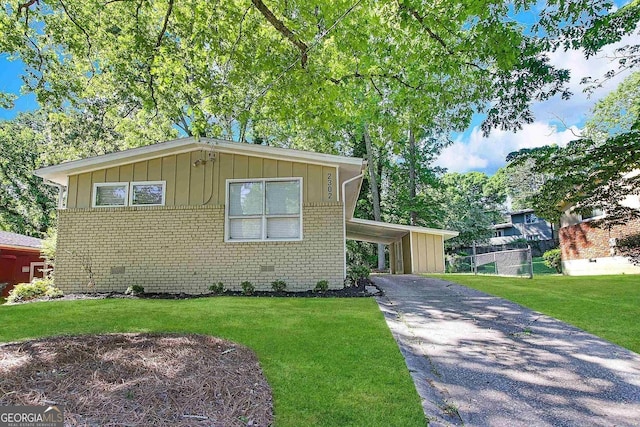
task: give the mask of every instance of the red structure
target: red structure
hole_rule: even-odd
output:
[[[10,232],[0,231],[0,288],[2,297],[6,297],[15,284],[28,282],[35,277],[43,277],[45,264],[44,259],[41,258],[40,251],[43,242],[39,239]]]

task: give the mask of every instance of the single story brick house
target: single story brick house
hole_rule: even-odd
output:
[[[212,283],[223,282],[226,288],[238,290],[242,281],[250,281],[259,289],[269,289],[272,281],[285,280],[288,290],[309,290],[320,280],[327,280],[331,288],[342,288],[346,272],[346,238],[392,245],[392,270],[397,273],[444,272],[444,240],[457,236],[457,232],[361,220],[352,218],[367,163],[361,159],[206,138],[183,138],[162,143],[55,165],[37,170],[35,174],[60,189],[55,279],[57,286],[65,292],[86,292],[90,283],[99,291],[124,291],[129,285],[142,285],[147,292],[204,293]]]
[[[35,277],[44,277],[45,260],[41,258],[41,254],[42,240],[40,239],[15,233],[0,231],[0,296],[6,297],[15,284],[29,282]]]

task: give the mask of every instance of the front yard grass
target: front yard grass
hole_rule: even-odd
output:
[[[0,307],[0,341],[5,342],[55,335],[133,332],[180,332],[212,335],[244,344],[255,351],[273,391],[275,426],[365,426],[424,426],[426,422],[419,399],[403,358],[374,300],[367,298],[334,299],[217,297],[186,300],[139,300],[119,299],[47,302]]]
[[[598,276],[535,276],[531,279],[503,277],[446,274],[434,276],[510,300],[532,309],[564,321],[640,354],[640,280],[640,276],[628,275]]]

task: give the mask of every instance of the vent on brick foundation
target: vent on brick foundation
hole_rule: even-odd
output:
[[[260,271],[263,272],[273,272],[275,271],[275,267],[272,265],[270,266],[260,266]]]
[[[118,267],[111,267],[110,271],[112,275],[117,274],[124,274],[125,272],[125,268],[124,266],[120,266]]]

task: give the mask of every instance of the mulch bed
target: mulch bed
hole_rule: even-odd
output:
[[[121,292],[98,292],[74,294],[67,294],[58,298],[41,297],[23,301],[19,301],[11,304],[20,304],[34,302],[50,301],[73,300],[122,298],[125,299],[183,299],[202,298],[222,296],[266,297],[320,298],[337,298],[370,297],[374,295],[366,291],[366,286],[373,286],[373,282],[367,280],[362,282],[359,286],[349,286],[342,289],[330,290],[319,292],[313,290],[294,292],[255,291],[250,295],[246,295],[241,291],[226,291],[221,294],[208,293],[204,294],[168,293],[144,293],[136,295],[128,295]]]
[[[104,426],[270,426],[273,421],[272,394],[254,353],[244,346],[209,336],[176,334],[108,334],[110,335],[64,336],[0,345],[0,405],[60,405],[64,407],[65,425]]]

